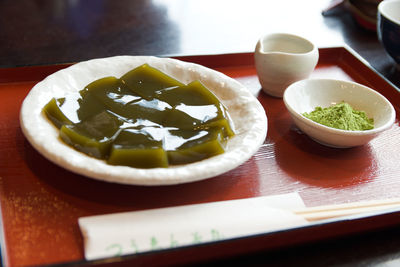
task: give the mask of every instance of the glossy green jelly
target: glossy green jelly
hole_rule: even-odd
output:
[[[124,74],[121,78],[111,77],[102,78],[91,83],[77,93],[73,93],[57,99],[52,98],[43,109],[44,114],[60,131],[60,137],[64,142],[78,150],[89,155],[103,160],[112,165],[124,165],[139,168],[153,168],[190,163],[208,158],[223,153],[226,142],[234,134],[227,111],[218,98],[199,81],[195,81],[186,85],[148,65],[144,64]]]

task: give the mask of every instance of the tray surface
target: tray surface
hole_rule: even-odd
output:
[[[148,187],[121,185],[92,180],[65,170],[48,161],[32,148],[21,132],[18,119],[21,103],[31,88],[47,75],[65,66],[48,66],[0,69],[0,126],[2,133],[0,140],[0,198],[5,245],[3,243],[3,263],[13,266],[39,265],[83,261],[83,242],[77,223],[78,217],[125,211],[131,211],[259,196],[298,192],[308,206],[344,203],[356,201],[400,197],[400,184],[398,180],[400,155],[398,151],[400,140],[400,130],[398,118],[392,128],[365,146],[348,149],[336,149],[325,147],[313,141],[295,127],[281,99],[270,97],[261,92],[253,64],[253,55],[249,53],[238,54],[183,57],[178,59],[201,64],[222,72],[240,82],[256,95],[263,106],[269,120],[267,139],[255,156],[234,170],[209,180],[180,185]],[[343,48],[320,48],[320,62],[311,77],[335,78],[355,81],[376,89],[391,101],[399,118],[400,95],[397,90],[352,53]],[[286,242],[287,233],[277,233],[274,238],[281,244]],[[310,229],[301,229],[298,238],[306,241]],[[377,225],[389,224],[384,216],[376,216]],[[341,233],[353,232],[350,228]],[[175,256],[179,251],[170,252]]]

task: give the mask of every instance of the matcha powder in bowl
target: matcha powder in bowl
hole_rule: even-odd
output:
[[[364,145],[392,126],[395,122],[396,114],[394,108],[386,98],[376,90],[355,82],[332,79],[318,79],[313,78],[299,81],[292,84],[285,90],[283,100],[294,122],[298,128],[312,139],[323,145],[336,148],[346,148]]]
[[[324,108],[320,107],[316,107],[314,111],[308,113],[306,112],[302,114],[304,116],[316,122],[326,126],[338,129],[354,131],[360,131],[369,130],[374,128],[374,122],[373,118],[368,118],[365,112],[353,109],[347,102],[342,102],[335,105],[328,107]]]

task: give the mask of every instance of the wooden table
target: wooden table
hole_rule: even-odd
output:
[[[192,0],[157,0],[131,1],[93,0],[83,1],[23,0],[19,1],[3,0],[0,4],[0,67],[7,67],[75,62],[94,58],[125,54],[130,55],[156,55],[160,56],[237,53],[253,51],[258,38],[264,34],[275,32],[289,32],[302,35],[310,39],[319,47],[342,46],[349,46],[364,58],[373,68],[396,86],[400,88],[400,73],[377,39],[376,32],[366,30],[357,25],[345,8],[339,7],[322,16],[321,11],[329,5],[331,1],[311,0],[307,1],[285,0],[275,1],[249,0],[245,1],[213,0],[198,1]],[[263,251],[254,254],[219,260],[210,264],[225,264],[251,266],[265,265],[294,266],[342,266],[374,265],[382,263],[400,264],[400,239],[396,238],[400,233],[400,227],[393,227],[371,232],[322,241],[274,250]]]

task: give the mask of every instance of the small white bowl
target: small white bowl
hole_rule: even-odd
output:
[[[395,110],[389,101],[382,95],[376,91],[363,85],[353,82],[329,79],[306,79],[294,83],[287,88],[284,94],[283,100],[295,123],[303,132],[316,141],[327,146],[339,148],[345,148],[363,145],[367,143],[385,130],[389,129],[395,121]],[[368,117],[374,119],[374,129],[362,131],[354,131],[331,128],[315,122],[302,115],[305,112],[311,112],[318,106],[323,107],[327,107],[341,102],[344,101],[351,105],[354,109],[364,111]]]

